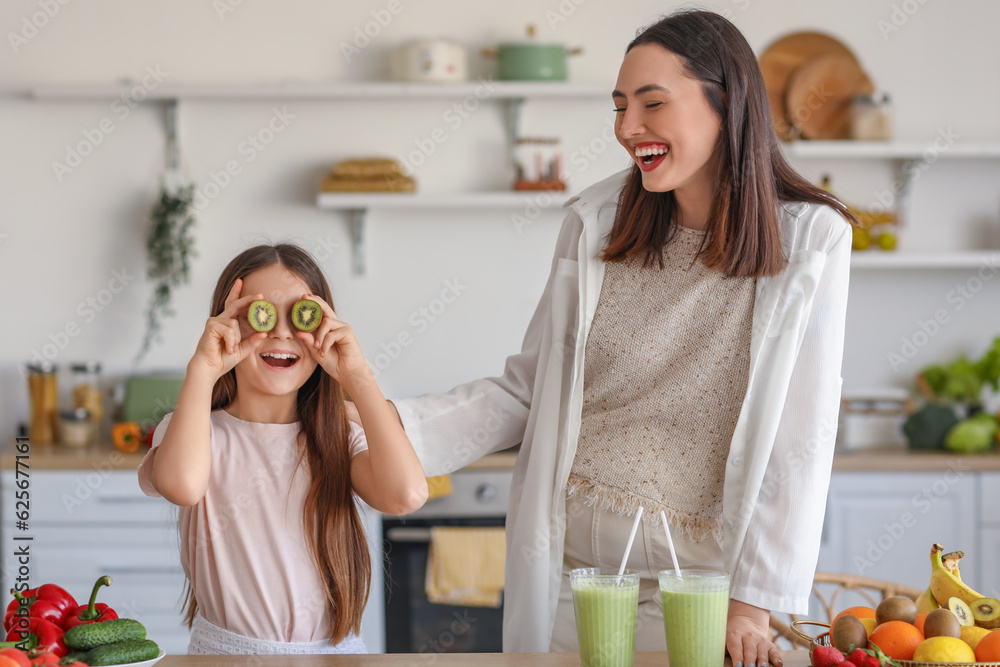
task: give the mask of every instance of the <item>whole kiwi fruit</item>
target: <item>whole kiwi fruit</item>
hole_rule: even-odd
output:
[[[247,317],[250,325],[256,332],[266,332],[272,330],[276,324],[277,320],[277,311],[273,304],[265,300],[258,300],[251,303],[249,307]]]
[[[867,647],[868,641],[868,637],[867,632],[862,622],[856,617],[850,615],[846,615],[839,618],[834,624],[831,629],[831,642],[833,646],[845,653],[849,653],[853,648],[862,647]]]
[[[944,608],[939,608],[928,613],[924,623],[924,634],[925,638],[938,637],[950,637],[961,638],[961,626],[955,614],[948,609]]]
[[[312,331],[318,327],[322,319],[322,311],[320,306],[317,302],[310,299],[304,299],[298,301],[293,305],[291,315],[294,326],[300,330],[307,332]]]
[[[897,620],[911,624],[915,623],[917,616],[917,608],[914,601],[904,596],[891,596],[883,600],[876,608],[876,620],[879,625],[888,621]]]

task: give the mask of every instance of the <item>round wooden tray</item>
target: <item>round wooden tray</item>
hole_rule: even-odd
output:
[[[812,648],[823,646],[831,646],[831,642],[829,630],[831,624],[807,620],[796,620],[791,623],[791,630],[805,640],[811,642],[810,651],[810,664],[812,664]],[[894,660],[893,662],[903,667],[968,667],[972,665],[976,667],[1000,667],[1000,663],[994,662],[959,663],[936,663],[907,660]],[[822,626],[826,631],[814,637],[797,629],[801,625]]]

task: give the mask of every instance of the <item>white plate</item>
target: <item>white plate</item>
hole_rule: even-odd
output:
[[[160,647],[159,654],[155,658],[143,661],[123,664],[117,667],[151,667],[165,656],[165,650]]]

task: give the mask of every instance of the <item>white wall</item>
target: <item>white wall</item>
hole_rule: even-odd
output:
[[[139,369],[183,368],[202,329],[212,288],[225,262],[257,238],[290,239],[319,254],[335,292],[338,311],[356,330],[370,358],[403,331],[416,341],[386,367],[379,378],[389,396],[443,390],[463,380],[500,373],[504,356],[516,350],[543,284],[561,215],[549,212],[518,234],[506,213],[373,212],[369,219],[367,276],[351,275],[348,228],[341,214],[317,210],[313,204],[317,178],[332,161],[359,154],[404,155],[442,123],[447,101],[290,101],[277,105],[295,118],[250,164],[237,146],[269,121],[275,105],[269,102],[186,102],[180,111],[183,152],[190,175],[203,184],[229,160],[241,160],[243,171],[199,217],[192,283],[178,292],[179,313],[165,325],[164,340],[138,369],[130,364],[142,336],[146,299],[144,244],[146,219],[163,161],[163,108],[145,104],[121,120],[106,102],[32,101],[11,97],[0,99],[0,283],[7,322],[0,347],[0,439],[8,438],[29,410],[18,366],[70,324],[80,328],[54,360],[100,359],[111,379]],[[612,87],[624,48],[637,29],[679,3],[596,0],[465,2],[457,0],[400,0],[403,11],[349,64],[338,47],[388,4],[388,0],[244,2],[221,16],[210,1],[70,1],[15,53],[9,36],[50,0],[11,0],[0,5],[0,88],[11,91],[62,83],[111,83],[159,67],[169,84],[357,81],[385,77],[388,51],[407,38],[438,35],[457,39],[473,49],[520,37],[527,22],[538,23],[541,38],[586,48],[571,64],[571,79]],[[808,28],[830,31],[851,45],[876,82],[895,96],[897,137],[931,143],[938,129],[950,127],[964,139],[1000,139],[1000,45],[995,37],[1000,4],[975,0],[901,3],[917,11],[885,38],[877,22],[891,20],[894,4],[886,1],[719,0],[704,5],[729,12],[758,52],[783,32]],[[993,280],[959,312],[947,295],[972,272],[859,273],[853,278],[845,374],[847,387],[893,384],[907,386],[918,368],[961,351],[978,354],[998,329],[999,280]],[[1000,248],[997,218],[1000,162],[936,164],[918,182],[915,246],[969,247],[981,241]],[[501,107],[490,103],[471,115],[417,172],[420,190],[441,192],[506,186]],[[567,155],[599,138],[612,116],[608,101],[529,102],[524,132],[561,135]],[[888,166],[842,163],[832,170],[841,195],[867,205],[890,178]],[[898,373],[886,360],[938,308],[947,308],[952,320]],[[107,117],[115,127],[81,166],[59,182],[51,165]],[[625,165],[623,151],[613,146],[571,176],[578,190]],[[465,286],[459,298],[423,332],[409,318],[437,298],[448,280]],[[117,269],[136,277],[92,319],[80,304],[99,296]],[[813,161],[800,164],[814,179],[828,166]],[[490,64],[475,58],[475,71],[482,74]]]

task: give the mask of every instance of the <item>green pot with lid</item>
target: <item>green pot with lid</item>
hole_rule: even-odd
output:
[[[535,26],[529,25],[527,29],[528,39],[524,41],[502,43],[495,49],[483,49],[483,55],[497,58],[497,79],[511,81],[566,81],[568,77],[567,56],[582,54],[582,48],[570,48],[558,43],[541,43],[535,40]]]

